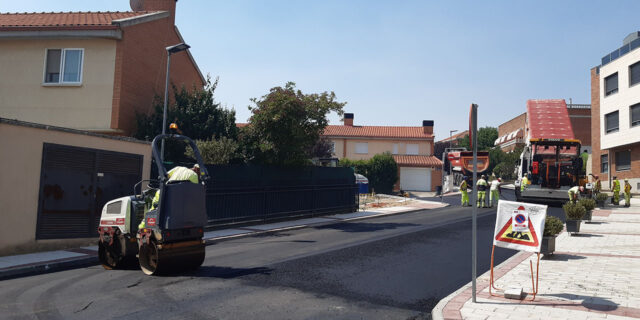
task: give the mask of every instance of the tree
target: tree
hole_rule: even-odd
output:
[[[315,158],[329,158],[332,156],[333,150],[333,145],[332,141],[324,137],[320,137],[316,143],[311,149],[310,152],[310,157]]]
[[[239,146],[238,142],[227,137],[221,137],[220,139],[200,140],[195,140],[196,145],[203,159],[206,164],[227,164],[235,162],[241,162],[241,155],[239,151]],[[195,159],[195,155],[191,147],[187,147],[185,154],[188,157]]]
[[[345,167],[352,167],[356,173],[362,174],[369,179],[369,187],[379,193],[389,194],[393,192],[393,187],[398,179],[398,169],[397,164],[389,152],[386,152],[382,154],[377,154],[372,158],[368,160],[351,160],[344,158],[339,161],[339,165]]]
[[[494,127],[484,127],[479,129],[477,133],[478,151],[486,151],[494,147],[494,143],[498,136],[498,130]],[[468,148],[466,149],[471,150],[469,140],[469,136],[465,135],[464,137],[458,138],[458,146]]]
[[[249,161],[262,164],[285,165],[302,165],[308,163],[314,146],[318,141],[323,131],[328,124],[327,115],[331,112],[337,112],[341,117],[345,103],[337,102],[334,93],[304,94],[299,90],[295,90],[295,83],[289,82],[283,87],[273,87],[269,93],[259,99],[255,98],[251,100],[256,106],[248,107],[252,114],[248,124],[241,132],[240,136],[246,157]]]
[[[237,139],[238,131],[235,124],[235,111],[223,108],[220,103],[215,101],[214,93],[218,83],[218,77],[213,84],[208,77],[204,89],[194,88],[187,90],[184,86],[179,89],[173,85],[174,101],[167,107],[167,124],[174,122],[185,135],[193,139],[209,140],[213,137],[228,137],[232,139]],[[162,132],[163,108],[163,100],[156,96],[154,103],[154,111],[151,115],[136,113],[137,129],[134,136],[139,139],[149,140]]]

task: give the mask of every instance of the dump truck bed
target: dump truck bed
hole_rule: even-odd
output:
[[[539,100],[535,99],[527,101],[527,119],[529,131],[529,139],[575,139],[571,122],[569,116],[567,106],[564,99],[549,99]]]

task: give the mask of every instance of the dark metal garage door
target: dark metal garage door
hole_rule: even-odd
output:
[[[45,143],[43,147],[43,152],[36,236],[37,239],[50,239],[92,237],[96,235],[101,210],[105,203],[115,198],[133,194],[134,184],[141,180],[143,156],[134,154],[123,153]]]

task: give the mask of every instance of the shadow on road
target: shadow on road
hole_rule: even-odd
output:
[[[560,261],[579,260],[584,259],[587,257],[577,255],[567,254],[557,253],[559,254],[546,255],[541,259],[545,260],[556,261]]]
[[[199,277],[204,277],[226,279],[231,279],[244,276],[258,274],[266,275],[270,275],[273,269],[264,267],[248,268],[234,268],[230,267],[210,266],[201,266],[200,268],[194,271],[183,274],[186,276]]]
[[[420,226],[419,224],[407,223],[363,223],[341,223],[337,224],[320,226],[316,227],[316,229],[331,229],[338,230],[346,232],[373,232],[383,230],[394,229],[406,227],[415,227]]]

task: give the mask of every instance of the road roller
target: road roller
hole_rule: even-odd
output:
[[[155,137],[152,143],[152,154],[158,169],[159,176],[157,180],[143,180],[134,185],[134,195],[111,200],[103,207],[98,231],[99,235],[99,260],[105,269],[116,269],[134,265],[137,261],[142,271],[148,275],[166,274],[196,269],[203,263],[205,256],[205,244],[203,238],[204,228],[207,222],[205,202],[205,183],[209,177],[208,173],[196,144],[188,137],[177,134],[163,134]],[[171,179],[158,150],[159,144],[164,140],[182,141],[192,147],[200,171],[198,182]],[[159,190],[159,201],[154,203],[153,198]],[[142,187],[146,181],[147,186],[144,191]]]

